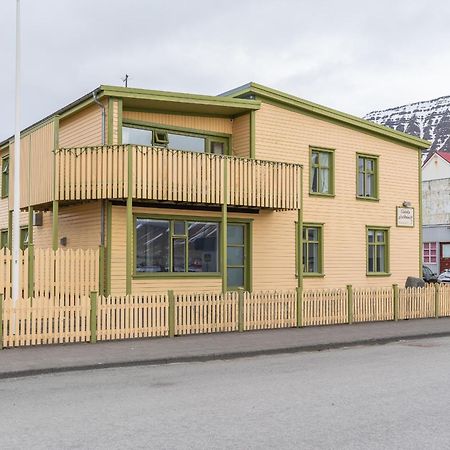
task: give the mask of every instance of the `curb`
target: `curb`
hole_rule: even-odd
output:
[[[215,353],[193,356],[185,356],[138,360],[133,361],[113,362],[52,368],[30,369],[0,373],[0,380],[4,379],[19,378],[50,374],[56,374],[69,372],[128,367],[163,365],[179,363],[204,362],[219,360],[230,360],[262,356],[267,356],[279,354],[285,354],[300,353],[329,350],[361,346],[385,345],[390,343],[409,340],[417,340],[431,338],[438,338],[450,336],[450,332],[445,332],[399,336],[382,338],[364,339],[354,341],[340,342],[302,346],[285,347],[273,349],[266,349],[250,351]]]

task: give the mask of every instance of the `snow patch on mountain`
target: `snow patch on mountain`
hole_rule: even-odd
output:
[[[450,96],[445,96],[433,100],[423,101],[378,111],[374,111],[367,114],[364,118],[379,124],[431,141],[430,152],[441,151],[445,151],[450,152]]]

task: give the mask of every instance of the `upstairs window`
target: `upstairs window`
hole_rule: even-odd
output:
[[[361,155],[357,155],[357,197],[367,199],[378,199],[378,158],[373,156]]]
[[[179,134],[172,133],[168,133],[168,148],[176,150],[181,150],[193,152],[204,153],[206,150],[206,139],[203,137],[194,136]]]
[[[333,195],[334,193],[334,150],[318,149],[313,148],[311,151],[310,174],[310,194],[327,195]]]
[[[138,128],[126,127],[124,126],[122,129],[122,140],[123,144],[132,144],[137,145],[152,146],[153,140],[153,134],[151,130],[147,130]]]
[[[209,153],[219,155],[228,153],[228,137],[211,136],[193,133],[187,133],[180,131],[165,130],[149,128],[136,128],[133,126],[123,126],[122,131],[122,140],[123,144],[128,144],[148,146],[163,147],[175,150],[179,150],[200,153]]]
[[[8,196],[9,194],[9,157],[7,156],[2,158],[1,175],[1,195],[3,198]]]

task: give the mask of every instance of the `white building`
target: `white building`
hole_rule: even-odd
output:
[[[444,152],[436,152],[422,165],[422,194],[423,216],[423,253],[424,265],[428,266],[433,272],[438,273],[450,268],[450,153]]]

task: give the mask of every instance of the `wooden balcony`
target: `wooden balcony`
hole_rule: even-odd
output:
[[[259,160],[132,145],[116,145],[78,148],[61,148],[56,153],[56,200],[121,199],[127,198],[131,190],[132,199],[138,199],[209,204],[219,205],[225,203],[231,206],[253,207],[290,210],[300,208],[300,183],[302,166],[295,164]]]

